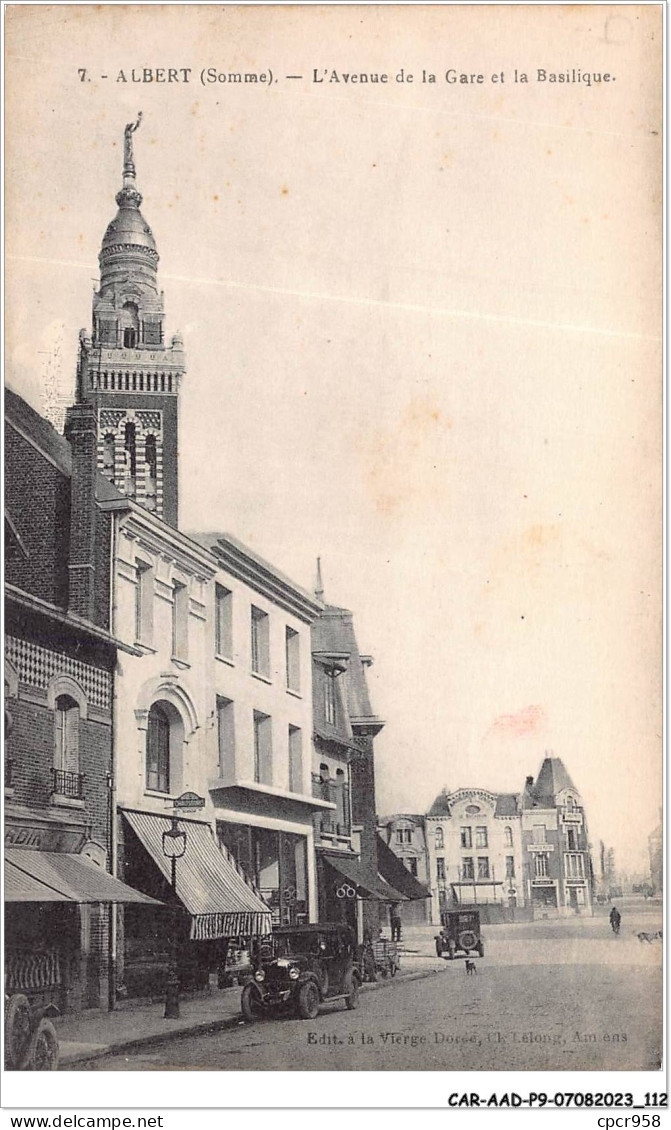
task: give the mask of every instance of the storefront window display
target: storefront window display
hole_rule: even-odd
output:
[[[274,925],[299,925],[308,921],[307,854],[306,837],[287,832],[224,822],[219,822],[217,826],[221,841],[242,869],[254,882],[260,893],[271,909]]]

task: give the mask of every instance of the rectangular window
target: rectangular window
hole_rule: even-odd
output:
[[[286,625],[285,636],[286,681],[286,688],[299,694],[300,690],[300,639],[299,634],[290,627]]]
[[[266,678],[270,678],[269,633],[269,618],[267,614],[253,605],[251,611],[251,668],[253,672]]]
[[[294,793],[303,793],[303,765],[302,742],[302,730],[298,727],[289,724],[288,733],[289,767],[289,790]]]
[[[446,875],[445,862],[444,857],[436,857],[437,871],[437,876],[438,880],[445,880]],[[415,872],[416,874],[416,860],[414,861],[415,865]]]
[[[331,674],[327,672],[325,675],[324,690],[324,706],[326,722],[332,725],[336,725],[336,706],[335,677]]]
[[[188,591],[185,585],[175,580],[173,587],[172,632],[172,656],[184,660],[188,659]]]
[[[576,828],[569,827],[567,830],[567,845],[570,851],[578,851],[578,834]]]
[[[478,826],[476,829],[476,848],[488,848],[488,831],[486,826]]]
[[[416,878],[418,874],[418,862],[416,858],[410,858],[405,861],[409,871]]]
[[[135,615],[135,641],[147,646],[151,645],[153,633],[153,573],[150,565],[139,561],[136,566]]]
[[[538,878],[548,878],[548,861],[549,857],[547,853],[535,853],[535,858],[534,862],[535,866],[535,876]]]
[[[515,869],[514,856],[506,856],[506,878],[509,879],[515,878]]]
[[[470,826],[461,827],[461,847],[469,850],[472,846],[472,830]]]
[[[490,880],[490,869],[488,857],[481,857],[483,856],[477,858],[478,868],[478,880]]]
[[[405,832],[405,841],[408,845],[412,843],[412,829],[406,829]]]
[[[568,878],[584,878],[584,862],[582,854],[569,854],[565,856],[566,862],[566,874]]]
[[[272,740],[271,717],[255,710],[253,715],[254,733],[254,781],[268,785],[272,785]]]
[[[232,658],[233,651],[232,630],[232,592],[220,584],[215,584],[215,648],[216,654],[227,658]]]
[[[533,840],[534,844],[541,844],[546,842],[546,826],[543,824],[533,826]]]
[[[403,844],[403,830],[397,830],[396,835],[396,841],[398,845]]]
[[[474,880],[474,862],[472,857],[464,857],[462,860],[462,880]]]
[[[219,769],[221,777],[230,777],[234,774],[235,766],[235,746],[234,713],[233,701],[218,695],[216,700],[217,712]]]

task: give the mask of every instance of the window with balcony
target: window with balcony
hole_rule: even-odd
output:
[[[300,635],[287,624],[285,631],[285,649],[286,683],[287,689],[296,693],[300,693]]]
[[[474,861],[472,857],[464,857],[462,860],[461,870],[462,880],[468,881],[474,879]]]
[[[514,856],[509,856],[505,857],[506,873],[506,878],[511,879],[515,878],[515,865]]]
[[[470,849],[472,846],[472,828],[469,826],[462,826],[460,830],[460,840],[462,849]]]
[[[488,848],[488,830],[486,826],[476,826],[476,848]]]
[[[231,778],[235,771],[235,739],[234,716],[234,706],[232,701],[222,696],[217,696],[216,703],[217,717],[219,771],[222,777]]]
[[[489,857],[483,856],[477,858],[478,870],[478,880],[485,881],[490,879],[490,868]]]
[[[271,718],[267,715],[255,710],[253,714],[254,738],[254,778],[255,782],[268,785],[272,785],[272,737]]]
[[[326,722],[332,725],[336,725],[336,697],[335,676],[327,671],[324,676],[324,710]]]
[[[303,793],[303,761],[302,738],[302,730],[298,727],[289,724],[288,733],[289,767],[289,791],[296,793]]]
[[[231,659],[233,652],[232,625],[232,591],[217,583],[215,587],[215,651],[218,656]]]
[[[269,626],[269,615],[253,605],[251,610],[251,666],[252,672],[266,679],[270,678]]]
[[[536,878],[547,878],[549,873],[548,871],[549,857],[548,853],[539,852],[534,854],[534,870]]]
[[[436,858],[437,873],[437,877],[438,881],[444,881],[446,877],[445,858],[440,856]]]
[[[83,781],[80,771],[79,733],[80,727],[80,711],[78,703],[68,695],[61,695],[56,698],[55,707],[55,742],[52,793],[72,799],[82,799],[83,793],[82,785]]]

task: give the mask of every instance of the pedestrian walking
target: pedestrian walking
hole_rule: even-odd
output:
[[[609,918],[612,930],[615,935],[618,935],[620,931],[621,915],[616,906],[613,906],[610,912]]]
[[[401,942],[402,921],[399,902],[391,903],[389,912],[391,932],[391,938],[392,942]]]

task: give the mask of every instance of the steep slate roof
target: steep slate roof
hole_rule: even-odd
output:
[[[50,423],[38,413],[20,396],[7,386],[5,390],[5,418],[9,425],[13,424],[34,442],[35,446],[51,459],[65,477],[70,478],[72,474],[72,459],[70,445],[67,439],[58,433]],[[109,480],[97,471],[95,488],[97,501],[113,501],[126,498]]]
[[[448,817],[451,815],[448,800],[449,795],[444,788],[438,796],[437,796],[428,812],[428,816],[444,816]]]
[[[375,717],[370,701],[365,674],[365,668],[362,662],[354,630],[352,613],[345,609],[327,605],[322,613],[314,622],[311,629],[312,647],[313,653],[336,654],[347,654],[349,658],[346,671],[341,677],[346,688],[347,710],[351,718],[357,719]]]
[[[518,814],[518,794],[498,794],[496,803],[495,816],[503,817],[510,816],[514,816]]]
[[[556,804],[556,797],[562,790],[569,789],[577,791],[561,759],[554,757],[545,757],[535,783],[525,785],[523,800],[523,807],[528,808],[532,807],[553,808]]]
[[[430,892],[412,875],[401,861],[378,834],[377,839],[377,847],[378,869],[383,878],[392,886],[410,899],[423,899],[430,898]]]

